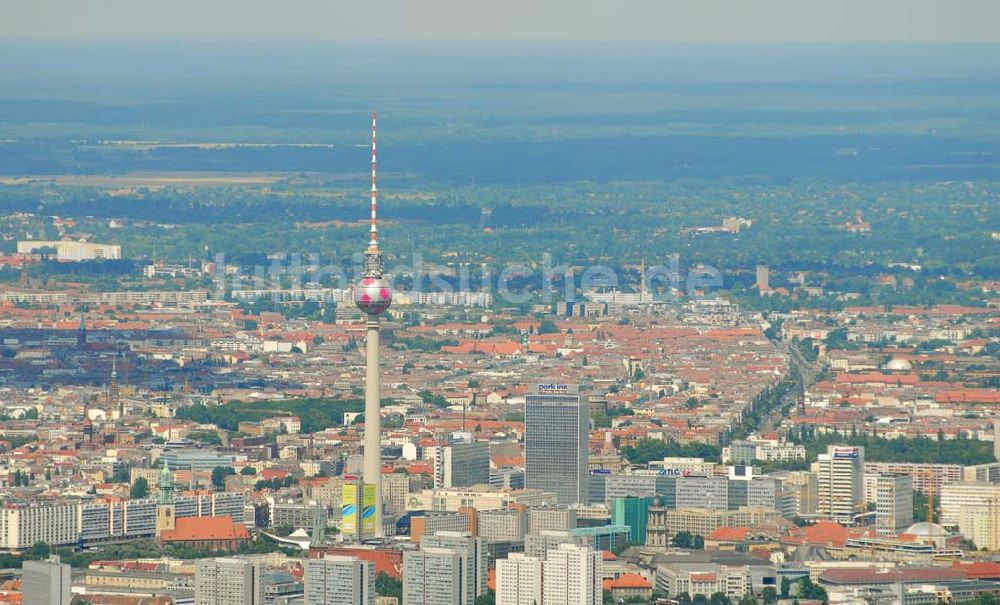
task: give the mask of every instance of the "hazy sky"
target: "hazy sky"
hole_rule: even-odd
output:
[[[165,38],[245,40],[250,39],[525,39],[631,41],[905,41],[1000,42],[1000,0],[48,0],[0,0],[0,38]]]

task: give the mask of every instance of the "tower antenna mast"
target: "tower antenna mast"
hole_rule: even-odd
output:
[[[367,315],[366,328],[366,344],[365,413],[363,478],[364,484],[373,486],[374,502],[363,505],[361,534],[383,535],[381,497],[381,440],[379,346],[380,334],[380,314],[386,311],[391,303],[391,285],[385,277],[381,253],[378,245],[377,206],[376,113],[372,112],[372,160],[369,244],[365,253],[363,276],[354,291],[354,302],[361,311]]]

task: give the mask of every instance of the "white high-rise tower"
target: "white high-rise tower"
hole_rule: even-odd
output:
[[[372,112],[372,156],[370,239],[364,261],[364,274],[354,291],[354,300],[359,309],[367,315],[366,352],[365,412],[363,482],[374,487],[374,503],[363,508],[360,515],[363,526],[371,526],[364,521],[373,517],[374,535],[383,536],[381,494],[381,448],[379,345],[380,327],[380,314],[387,310],[391,303],[391,291],[389,282],[384,277],[384,268],[378,243],[377,220],[376,137],[376,114]]]

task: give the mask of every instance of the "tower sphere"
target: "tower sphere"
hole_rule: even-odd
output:
[[[389,281],[382,277],[364,276],[354,289],[354,302],[361,311],[369,315],[378,315],[387,310],[391,303],[392,297]]]

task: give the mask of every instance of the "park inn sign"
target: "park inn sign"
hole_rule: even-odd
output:
[[[535,385],[534,390],[534,394],[557,395],[578,393],[578,386],[562,383],[543,383]]]

